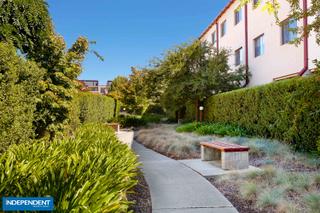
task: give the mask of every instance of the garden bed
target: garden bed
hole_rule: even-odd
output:
[[[200,158],[200,147],[199,143],[202,141],[217,141],[234,143],[250,147],[249,155],[250,165],[262,168],[261,172],[253,172],[246,175],[230,175],[217,178],[210,178],[209,181],[219,189],[233,204],[240,212],[317,212],[320,205],[320,161],[319,157],[292,151],[290,147],[277,141],[257,138],[218,136],[213,135],[207,136],[201,136],[191,133],[179,133],[175,131],[177,125],[158,125],[145,129],[140,129],[135,135],[135,139],[147,147],[167,156],[176,159],[185,159]]]
[[[135,213],[151,213],[152,211],[152,206],[151,197],[148,184],[147,183],[141,171],[137,177],[138,183],[133,189],[133,193],[128,194],[128,200],[134,203],[130,206],[129,210],[131,210]]]

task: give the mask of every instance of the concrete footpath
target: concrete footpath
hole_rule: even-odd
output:
[[[132,146],[133,149],[139,157],[142,164],[142,170],[150,189],[153,213],[236,213],[237,211],[227,199],[212,185],[202,176],[178,161],[173,160],[144,147],[140,144],[134,142]]]

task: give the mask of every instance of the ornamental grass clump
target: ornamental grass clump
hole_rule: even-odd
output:
[[[126,198],[126,194],[137,182],[133,179],[136,175],[137,161],[136,157],[127,146],[120,143],[117,139],[112,130],[99,124],[87,124],[77,130],[74,137],[72,138],[50,142],[44,141],[11,146],[0,158],[0,194],[7,196],[36,197],[51,196],[54,198],[54,204],[56,212],[126,212],[129,204]]]

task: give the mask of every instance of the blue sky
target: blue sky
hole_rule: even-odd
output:
[[[81,35],[98,43],[91,48],[97,51],[105,58],[104,63],[97,59],[92,53],[88,55],[84,63],[84,70],[80,77],[82,79],[99,80],[100,84],[104,84],[107,80],[111,80],[120,75],[130,75],[130,66],[135,66],[140,67],[147,66],[150,59],[161,56],[162,53],[178,44],[189,41],[198,37],[201,33],[217,15],[222,8],[226,5],[229,0],[117,0],[68,0],[64,1],[48,0],[49,8],[57,32],[63,36],[69,46]]]

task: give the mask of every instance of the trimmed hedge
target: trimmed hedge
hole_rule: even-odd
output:
[[[7,196],[29,197],[50,196],[54,197],[54,206],[56,212],[127,212],[129,203],[126,197],[127,192],[138,182],[135,179],[138,164],[135,154],[129,149],[127,145],[121,144],[117,139],[113,130],[102,124],[87,124],[77,130],[75,136],[67,139],[60,140],[56,140],[52,142],[40,141],[32,143],[25,143],[18,145],[12,145],[4,154],[0,156],[0,194]]]
[[[28,141],[35,136],[33,123],[36,117],[35,112],[37,103],[39,102],[40,95],[39,91],[41,86],[41,81],[45,71],[38,67],[35,62],[28,61],[17,55],[16,49],[11,45],[6,43],[0,42],[0,153],[5,151],[11,144],[16,144]]]
[[[277,139],[283,141],[292,145],[296,148],[303,151],[317,151],[316,144],[320,137],[320,78],[317,74],[316,76],[291,79],[289,80],[277,82],[257,87],[237,90],[213,96],[207,100],[205,110],[205,120],[236,125],[243,127],[251,135]]]
[[[92,93],[88,92],[78,92],[74,97],[72,104],[72,109],[70,112],[70,121],[72,129],[76,129],[80,124],[87,123],[92,123],[96,122],[101,123],[105,123],[113,118],[118,109],[115,109],[116,105],[114,99],[110,97]]]

